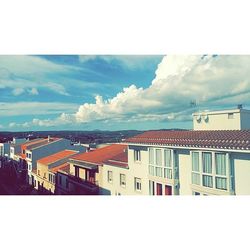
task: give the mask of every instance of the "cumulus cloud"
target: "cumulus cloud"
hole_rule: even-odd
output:
[[[250,56],[203,56],[199,55],[191,56],[175,56],[172,55],[164,57],[162,61],[158,66],[155,78],[147,89],[139,88],[133,84],[112,98],[104,100],[102,96],[97,95],[94,103],[85,103],[81,105],[76,113],[70,114],[66,114],[54,120],[46,120],[47,124],[52,123],[57,124],[67,122],[87,123],[94,121],[126,121],[130,122],[143,121],[177,121],[190,120],[193,110],[190,106],[190,102],[194,100],[198,104],[200,109],[227,106],[231,108],[238,103],[249,104],[250,96]],[[41,125],[43,123],[36,123]]]

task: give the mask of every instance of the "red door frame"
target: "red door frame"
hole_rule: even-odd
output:
[[[162,184],[158,183],[156,183],[156,192],[157,190],[156,194],[158,195],[162,195]]]

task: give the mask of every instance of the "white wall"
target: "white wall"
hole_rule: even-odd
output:
[[[232,157],[232,162],[234,166],[235,178],[235,191],[236,195],[250,195],[250,154],[233,154]]]
[[[204,112],[202,116],[201,114],[201,119],[199,123],[196,118],[200,116],[198,115],[193,115],[193,129],[196,130],[238,130],[241,128],[241,124],[240,113],[235,111],[233,119],[228,119],[228,113],[232,113],[233,112],[219,113],[207,113],[207,115],[208,119],[206,120],[202,117],[206,117],[206,112]]]
[[[191,168],[192,170],[191,164],[191,160],[190,151],[188,150],[178,150],[177,152],[178,156],[179,166],[179,182],[180,180],[179,191],[180,195],[192,195],[191,182]]]

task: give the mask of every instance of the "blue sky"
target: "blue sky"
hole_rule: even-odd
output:
[[[192,112],[199,110],[233,108],[240,103],[249,108],[250,92],[250,56],[242,56],[176,55],[164,56],[160,55],[144,56],[114,55],[110,56],[104,55],[97,56],[93,55],[37,55],[29,56],[0,56],[0,129],[7,131],[46,130],[91,130],[95,129],[108,130],[137,129],[186,128],[192,129]],[[192,108],[190,103],[195,100],[198,105]]]

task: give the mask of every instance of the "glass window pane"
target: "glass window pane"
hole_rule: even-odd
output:
[[[162,150],[158,149],[156,149],[156,165],[161,166],[162,164]]]
[[[200,172],[199,171],[199,153],[197,152],[192,152],[192,171]]]
[[[212,171],[212,157],[211,153],[205,153],[201,154],[203,155],[203,173],[210,173],[211,175]]]
[[[218,189],[227,190],[227,178],[223,178],[217,177],[215,178],[216,182],[216,188]]]
[[[167,167],[171,167],[171,150],[164,150],[164,165]]]
[[[192,184],[200,185],[200,174],[194,173],[192,173]]]
[[[172,169],[168,168],[164,168],[164,178],[172,179]]]
[[[212,176],[203,175],[203,179],[202,177],[203,181],[203,186],[208,187],[213,187],[213,181]]]
[[[216,174],[218,175],[222,175],[226,176],[226,155],[224,154],[215,154],[216,168]]]
[[[154,149],[153,148],[149,148],[149,162],[150,164],[154,164]]]
[[[156,176],[161,177],[162,177],[162,168],[160,167],[155,167],[156,172]]]

